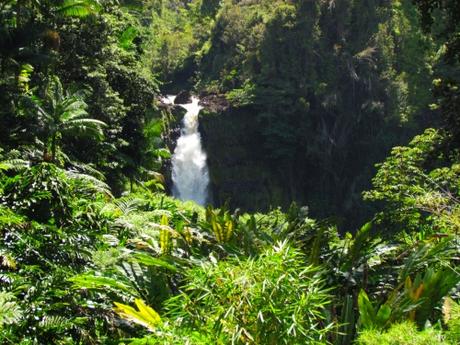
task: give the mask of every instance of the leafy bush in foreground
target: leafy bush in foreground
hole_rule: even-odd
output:
[[[254,344],[327,344],[326,338],[330,325],[325,321],[324,308],[328,303],[328,295],[316,268],[305,265],[304,257],[296,250],[290,247],[285,241],[267,250],[259,258],[242,260],[232,259],[214,264],[208,263],[189,271],[183,293],[173,298],[168,302],[169,316],[176,320],[176,327],[189,329],[191,334],[196,331],[202,334],[207,334],[213,339],[213,343]]]
[[[60,344],[91,343],[96,337],[100,340],[104,339],[104,326],[98,328],[103,311],[95,311],[82,293],[69,291],[71,284],[66,280],[79,272],[90,262],[91,252],[102,245],[102,235],[107,232],[107,220],[101,213],[101,204],[109,199],[104,195],[99,194],[90,182],[68,173],[52,164],[43,163],[24,170],[13,177],[6,177],[0,180],[3,191],[0,195],[0,329],[0,343],[17,344]],[[89,195],[94,196],[91,201]]]
[[[418,332],[414,324],[407,322],[406,323],[396,324],[390,328],[387,332],[383,332],[372,330],[364,331],[359,337],[357,341],[357,345],[424,345],[428,344],[433,345],[443,344],[446,345],[450,343],[444,341],[439,333],[433,329],[428,329]]]

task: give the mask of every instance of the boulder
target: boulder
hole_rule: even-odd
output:
[[[191,94],[189,91],[183,90],[185,91],[182,91],[177,95],[175,99],[174,104],[185,104],[190,103],[192,102],[191,98]]]
[[[230,105],[227,99],[223,95],[209,94],[207,95],[203,95],[201,96],[200,105],[204,107],[208,112],[215,113],[221,113],[226,111],[229,109]]]

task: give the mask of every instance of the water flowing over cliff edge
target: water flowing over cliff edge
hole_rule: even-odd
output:
[[[181,133],[172,157],[172,192],[174,196],[182,200],[192,200],[203,206],[208,200],[208,195],[209,175],[207,163],[207,157],[202,147],[201,140],[201,136],[198,130],[198,117],[199,113],[202,108],[199,104],[199,99],[193,96],[190,103],[179,105],[187,111],[183,119]],[[163,101],[168,104],[174,104],[175,96],[167,96]]]

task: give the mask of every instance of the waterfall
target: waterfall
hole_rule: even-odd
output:
[[[208,192],[209,176],[207,164],[207,157],[202,148],[200,134],[198,130],[198,116],[201,109],[198,98],[192,97],[192,103],[179,105],[187,110],[183,120],[181,133],[172,157],[172,166],[173,196],[185,201],[192,200],[203,206],[208,200]],[[164,101],[165,103],[174,104],[175,96],[168,96]]]

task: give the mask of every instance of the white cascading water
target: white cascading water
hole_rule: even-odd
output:
[[[173,195],[183,201],[192,200],[201,205],[205,205],[208,198],[208,194],[209,174],[207,164],[207,157],[202,148],[201,141],[201,136],[198,130],[198,117],[199,113],[202,108],[199,104],[199,99],[192,96],[192,103],[179,105],[187,110],[184,117],[180,136],[172,157],[172,169]],[[175,96],[168,96],[164,101],[165,103],[174,104]]]

